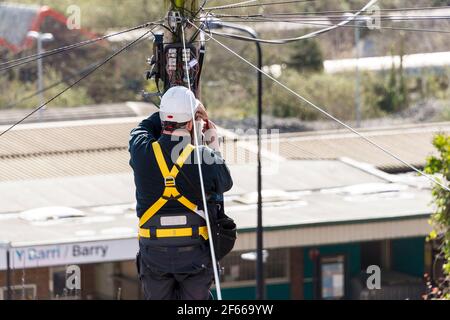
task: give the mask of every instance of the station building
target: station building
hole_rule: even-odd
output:
[[[428,181],[408,172],[404,166],[346,132],[329,131],[325,132],[283,134],[276,138],[276,146],[270,145],[264,152],[263,168],[270,169],[263,176],[264,261],[267,299],[419,299],[424,292],[423,274],[436,272],[433,267],[435,248],[424,239],[430,231],[428,220],[432,211],[430,185]],[[133,179],[127,149],[128,133],[142,118],[128,115],[116,118],[32,123],[17,127],[0,141],[0,258],[0,299],[6,297],[8,276],[11,290],[15,299],[137,299],[142,297],[134,260],[138,248]],[[234,137],[224,141],[224,151],[236,184],[226,196],[226,211],[238,224],[238,238],[234,251],[221,262],[224,299],[255,299],[256,197],[256,174],[254,140]],[[434,152],[431,142],[434,133],[449,132],[450,123],[437,123],[365,131],[364,133],[414,165],[423,166],[426,157]],[[66,283],[68,266],[79,265],[81,274],[81,290],[67,290]],[[381,274],[381,290],[369,290],[366,285],[368,266],[379,266]],[[10,256],[8,269],[7,250]]]

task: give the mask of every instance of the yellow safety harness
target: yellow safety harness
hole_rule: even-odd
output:
[[[193,145],[189,144],[185,147],[174,165],[170,171],[165,160],[160,146],[158,142],[154,142],[152,146],[157,162],[159,168],[164,179],[165,188],[161,197],[147,209],[145,213],[141,217],[139,221],[139,237],[151,238],[150,229],[141,228],[170,200],[176,200],[186,207],[194,213],[199,215],[203,218],[205,218],[204,211],[198,210],[197,206],[181,194],[176,187],[175,180],[179,172],[179,171],[195,148]],[[187,228],[156,229],[156,238],[179,237],[190,237],[194,235],[193,228],[189,227]],[[206,226],[200,226],[198,229],[198,234],[206,240],[208,239],[208,231]]]

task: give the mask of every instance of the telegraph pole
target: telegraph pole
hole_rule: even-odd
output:
[[[175,22],[178,17],[170,14],[172,12],[179,12],[179,18],[182,19],[186,18],[189,19],[194,18],[195,14],[199,11],[199,0],[166,0],[166,8],[169,14],[168,19],[169,27],[171,22]],[[170,41],[175,42],[181,42],[182,38],[182,34],[181,30],[180,23],[178,23],[176,31],[173,33],[165,29],[164,37]],[[186,36],[189,38],[192,36],[193,32],[187,32]]]
[[[164,32],[157,41],[161,41],[160,46],[160,52],[164,52],[158,62],[160,66],[159,75],[164,85],[164,92],[174,85],[183,85],[187,87],[187,74],[194,80],[190,89],[193,91],[197,98],[200,98],[199,81],[204,52],[204,45],[200,42],[192,42],[198,37],[199,33],[195,28],[190,28],[189,23],[185,23],[186,18],[192,21],[200,12],[199,0],[165,0],[167,12],[167,23],[168,29],[164,29]],[[184,31],[187,47],[186,51],[183,55],[183,59],[187,59],[190,63],[197,63],[189,65],[189,71],[183,66],[183,71],[184,79],[178,79],[179,72],[173,73],[176,69],[180,62],[177,55],[181,50],[183,40],[182,25],[184,25]]]
[[[256,297],[258,300],[265,299],[264,267],[263,256],[263,238],[262,215],[262,185],[261,146],[262,108],[262,75],[258,71],[257,76],[258,97],[257,102],[258,115],[257,113],[258,125],[257,135],[258,155],[257,180],[258,199],[257,212],[257,241],[256,278],[257,282]],[[163,38],[168,39],[174,43],[179,43],[182,39],[181,26],[186,18],[189,19],[194,18],[199,12],[199,0],[166,0],[166,8],[168,12],[167,20],[170,31],[165,29]],[[173,76],[171,74],[174,64],[177,60],[174,57],[176,51],[176,47],[167,50],[167,46],[163,51],[168,53],[160,59],[167,59],[160,64],[164,65],[165,70],[160,70],[160,74],[161,78],[167,77],[171,81],[164,80],[165,86],[164,90],[168,89],[167,85],[173,85]],[[214,20],[207,22],[209,28],[232,28],[247,33],[254,38],[258,38],[257,34],[253,29],[246,27]],[[257,55],[258,61],[258,67],[262,69],[262,51],[260,43],[256,42]],[[190,31],[186,31],[186,38],[192,41],[199,33]],[[205,49],[197,45],[196,47],[191,46],[191,51],[205,52]],[[198,83],[192,89],[198,98],[199,96],[199,88]],[[191,71],[185,68],[183,73],[189,75]],[[200,70],[196,78],[199,79],[201,71],[201,62],[199,62],[200,66]],[[192,61],[193,56],[189,53],[190,57],[186,60]],[[170,50],[173,50],[174,55],[172,55]],[[201,56],[199,54],[195,58]]]
[[[190,89],[198,99],[199,95],[200,78],[205,51],[205,44],[204,37],[199,28],[192,28],[189,22],[193,21],[200,12],[198,4],[199,0],[171,0],[166,2],[168,8],[167,21],[167,28],[162,35],[156,35],[154,45],[153,56],[150,60],[150,64],[154,67],[147,74],[147,79],[154,77],[159,90],[158,95],[164,94],[170,87],[177,86],[184,86]],[[210,220],[209,211],[203,181],[200,150],[198,146],[204,143],[201,138],[203,132],[202,122],[197,122],[193,104],[191,106],[193,125],[195,152],[196,151],[198,160],[197,164],[200,177],[200,184],[202,195],[203,207],[208,233],[208,238],[214,275],[214,279],[216,290],[218,300],[222,300],[219,269],[216,256],[213,238],[212,221]],[[163,92],[160,91],[160,82],[163,82]],[[201,41],[194,41],[199,37]]]

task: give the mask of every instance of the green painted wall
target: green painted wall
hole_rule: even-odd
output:
[[[400,272],[410,275],[415,276],[422,278],[424,273],[425,237],[419,237],[415,238],[398,239],[392,240],[392,247],[391,245],[392,253],[392,270]]]
[[[360,245],[357,243],[349,243],[351,244],[333,245],[317,247],[322,255],[345,254],[347,261],[347,278],[354,276],[360,272]],[[223,299],[251,300],[255,299],[255,286],[245,286],[247,287],[225,288],[222,289],[222,295]],[[267,299],[282,300],[290,299],[290,283],[285,283],[283,284],[277,284],[267,285]],[[304,278],[312,278],[313,264],[309,257],[309,247],[304,248],[304,257],[305,265]],[[304,284],[304,296],[306,300],[311,300],[313,297],[313,289],[311,281]],[[214,290],[212,294],[216,297]]]
[[[425,239],[422,237],[415,238],[399,239],[392,240],[392,269],[396,271],[405,273],[414,276],[422,277],[424,270],[424,243]],[[342,244],[316,247],[322,255],[333,255],[342,254],[346,255],[346,275],[347,281],[361,272],[361,258],[360,254],[361,248],[359,243]],[[222,289],[223,299],[250,300],[255,299],[255,286],[245,286],[247,287],[227,288]],[[307,281],[312,278],[313,270],[313,264],[309,256],[309,251],[312,247],[306,247],[304,250],[304,278],[307,279],[304,285],[304,298],[310,301],[313,297],[313,289],[312,282]],[[277,284],[267,285],[267,299],[290,299],[290,283]]]
[[[222,298],[225,300],[229,299],[236,300],[255,300],[256,296],[255,286],[245,286],[247,287],[226,288],[222,288]],[[281,284],[270,284],[266,286],[266,290],[267,299],[274,300],[286,300],[290,299],[290,283],[283,283]],[[216,299],[216,293],[213,289],[213,294]]]
[[[304,283],[304,299],[307,300],[312,300],[313,298],[313,285],[311,281],[309,281]]]

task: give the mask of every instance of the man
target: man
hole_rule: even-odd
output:
[[[232,187],[232,180],[229,171],[220,154],[216,127],[208,118],[206,111],[191,91],[184,87],[178,86],[169,89],[162,98],[159,113],[155,113],[132,130],[129,145],[131,157],[130,164],[134,171],[137,205],[137,214],[139,218],[139,242],[140,250],[137,261],[138,270],[146,299],[157,300],[173,299],[192,300],[205,300],[209,298],[209,291],[213,278],[213,272],[200,184],[200,180],[195,147],[192,146],[194,125],[192,118],[192,107],[197,120],[205,121],[207,130],[206,134],[208,147],[200,145],[202,175],[207,199],[214,199],[217,195],[221,195]],[[212,221],[216,214],[214,205],[208,205],[208,213]]]

